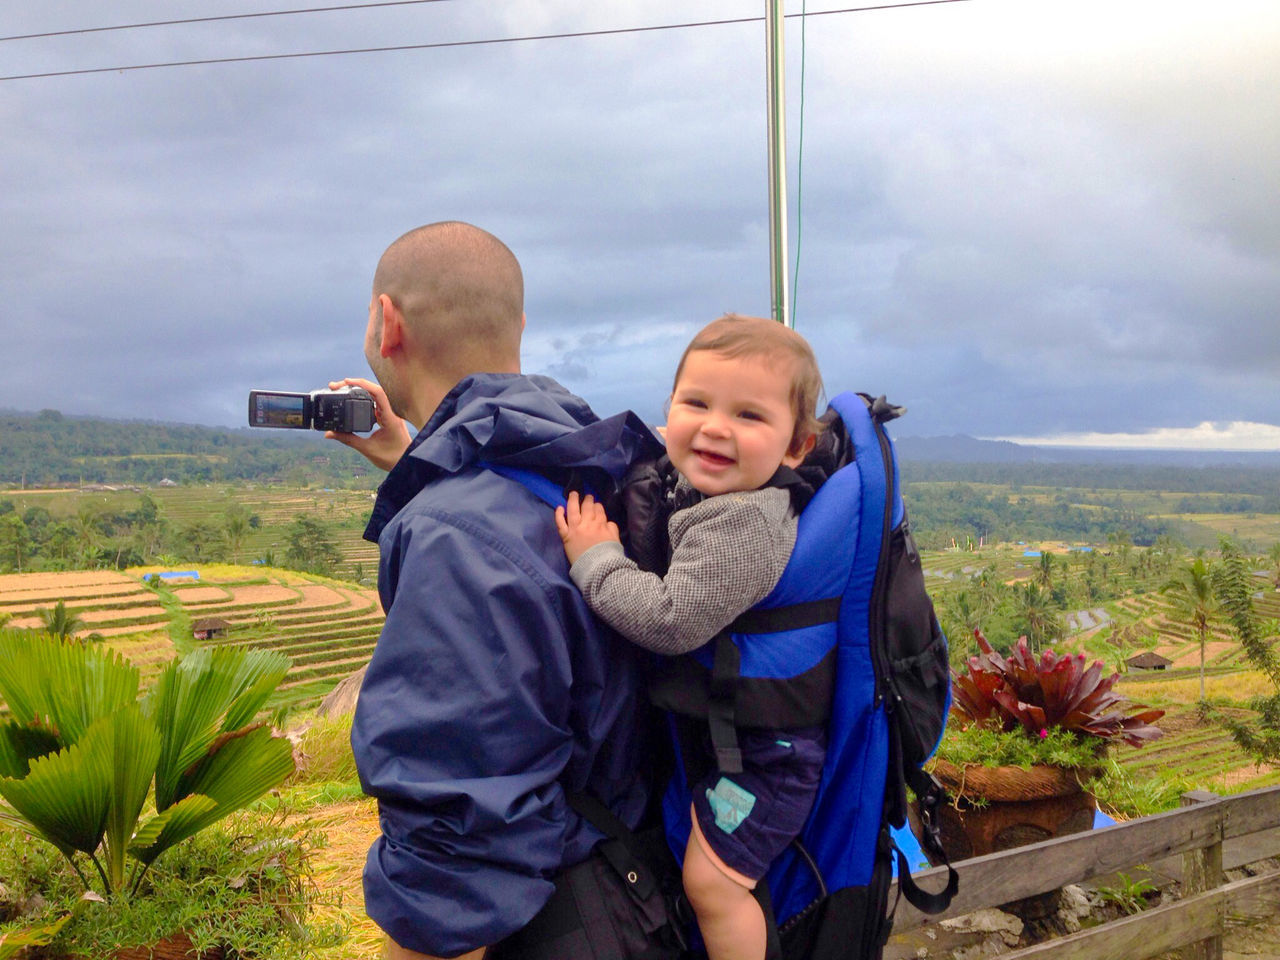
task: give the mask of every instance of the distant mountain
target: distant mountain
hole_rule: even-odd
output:
[[[1280,451],[1260,452],[1168,450],[1100,448],[1046,447],[1022,445],[1008,441],[978,439],[966,434],[935,437],[903,437],[895,439],[899,457],[907,462],[994,464],[1043,463],[1193,467],[1242,466],[1263,468],[1280,467]]]

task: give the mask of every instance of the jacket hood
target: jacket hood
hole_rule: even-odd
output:
[[[530,469],[563,483],[573,476],[590,476],[597,485],[617,487],[633,460],[660,455],[664,445],[635,414],[629,411],[600,420],[585,402],[548,377],[513,374],[477,374],[464,378],[448,393],[381,486],[365,538],[376,539],[377,532],[432,479],[442,474],[455,474],[481,462]]]

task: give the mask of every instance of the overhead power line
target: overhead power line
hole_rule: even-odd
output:
[[[33,79],[190,66],[254,62],[359,54],[450,48],[641,33],[758,22],[764,21],[764,16],[749,17],[633,27],[458,41],[452,41],[274,54],[268,54],[161,62],[1,76],[0,81]],[[823,16],[968,2],[972,0],[914,0],[903,2],[809,12],[802,14],[786,14],[787,18]]]
[[[0,41],[23,40],[93,33],[201,23],[328,12],[411,5],[441,2],[446,0],[381,0],[377,2],[283,10],[212,16],[73,29],[0,37]]]

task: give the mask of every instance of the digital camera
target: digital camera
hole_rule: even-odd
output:
[[[248,422],[251,427],[328,430],[346,433],[359,433],[371,431],[375,425],[374,401],[367,391],[358,387],[345,387],[338,390],[317,390],[305,393],[259,390],[250,390],[248,402]]]

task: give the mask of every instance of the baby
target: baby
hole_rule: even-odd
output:
[[[820,425],[813,414],[822,383],[811,348],[799,334],[771,320],[729,314],[707,325],[688,345],[676,371],[665,434],[668,456],[678,472],[677,503],[693,503],[669,517],[670,563],[665,576],[642,571],[624,555],[617,529],[594,498],[571,495],[555,517],[571,565],[571,574],[593,612],[634,643],[661,654],[677,656],[702,646],[773,590],[787,563],[796,539],[797,519],[788,490],[775,484],[781,467],[796,468],[814,445]],[[693,789],[692,829],[684,861],[683,880],[711,960],[763,960],[766,950],[766,920],[752,892],[774,859],[802,829],[818,788],[825,751],[825,730],[817,727],[794,730],[741,730],[743,771],[729,776],[715,770]]]

